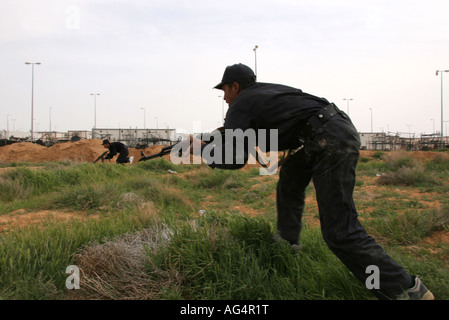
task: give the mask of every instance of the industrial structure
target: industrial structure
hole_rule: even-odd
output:
[[[361,141],[361,150],[380,150],[384,151],[393,150],[432,150],[444,148],[449,148],[448,137],[441,137],[440,133],[430,134],[420,134],[419,136],[414,133],[372,132],[360,132],[359,134]]]
[[[139,148],[157,144],[170,144],[177,141],[176,133],[176,129],[106,129],[97,128],[92,130],[92,139],[107,139],[113,141],[119,141],[125,144],[130,147]]]
[[[137,148],[144,148],[150,145],[161,144],[171,144],[178,141],[175,129],[124,129],[120,128],[116,129],[104,128],[96,128],[91,131],[83,130],[70,130],[66,132],[49,131],[35,132],[34,141],[39,144],[46,146],[50,146],[62,142],[77,141],[83,139],[107,139],[113,141],[118,141],[123,143],[130,147]],[[9,132],[9,138],[7,133],[3,131],[0,134],[0,146],[20,142],[31,141],[29,134],[28,136],[24,133]]]
[[[72,130],[65,132],[47,131],[35,132],[35,142],[46,146],[50,146],[56,143],[72,141],[77,141],[83,139],[105,139],[122,142],[128,146],[134,148],[144,148],[148,146],[158,144],[169,145],[179,141],[179,136],[175,129],[153,129],[95,128],[90,131],[84,130]],[[393,150],[432,150],[444,148],[449,148],[449,137],[445,136],[441,137],[440,133],[415,135],[415,133],[383,132],[359,132],[362,150],[380,150],[384,151]],[[17,142],[30,141],[29,133],[10,132],[0,131],[0,146]]]

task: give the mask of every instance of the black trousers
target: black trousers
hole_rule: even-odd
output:
[[[128,163],[129,161],[129,153],[128,149],[124,149],[119,155],[116,160],[116,163],[119,164]]]
[[[357,212],[353,200],[353,192],[356,178],[355,174],[359,153],[360,142],[359,135],[348,117],[344,114],[338,114],[322,125],[322,132],[305,139],[304,148],[289,156],[281,168],[277,189],[278,230],[282,238],[295,244],[299,241],[305,196],[305,189],[312,179],[315,187],[322,233],[325,242],[332,251],[363,284],[371,273],[367,273],[366,268],[371,265],[378,266],[380,273],[380,289],[373,289],[373,293],[380,299],[393,298],[412,285],[412,276],[390,257],[385,252],[366,231],[359,221]]]

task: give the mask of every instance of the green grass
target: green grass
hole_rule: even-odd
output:
[[[408,245],[412,245],[428,237],[434,232],[444,230],[444,226],[449,225],[449,208],[446,207],[440,210],[408,210],[402,213],[392,211],[386,214],[380,219],[373,220],[367,224],[375,232],[385,239],[385,241],[391,244]]]
[[[139,219],[137,211],[128,211],[116,215],[112,218],[98,221],[75,221],[65,224],[44,223],[43,228],[32,227],[14,231],[0,237],[0,274],[2,275],[0,285],[0,298],[5,299],[64,299],[65,285],[65,278],[69,277],[65,273],[65,267],[73,264],[73,254],[81,247],[95,241],[102,241],[115,235],[138,230],[148,226],[149,220],[142,215]]]
[[[379,184],[394,185],[400,185],[418,187],[426,187],[431,188],[443,185],[449,175],[449,156],[444,153],[436,153],[436,156],[432,159],[423,163],[412,157],[410,153],[403,151],[401,152],[391,153],[383,155],[382,157],[386,166],[387,170],[379,179]]]
[[[161,261],[157,267],[166,270],[176,269],[182,274],[182,281],[169,290],[170,294],[176,292],[179,299],[221,299],[234,300],[281,299],[285,300],[298,299],[335,299],[372,298],[371,294],[364,289],[328,249],[321,238],[318,230],[304,230],[304,252],[295,254],[287,243],[277,243],[272,240],[273,224],[263,218],[252,218],[242,215],[225,216],[213,214],[197,220],[195,227],[187,225],[178,231],[165,249],[157,253],[153,259]]]
[[[372,293],[361,284],[325,245],[319,228],[305,223],[301,237],[302,253],[293,252],[289,245],[272,241],[276,223],[276,176],[259,176],[257,169],[233,171],[213,170],[203,165],[176,166],[164,159],[155,159],[129,166],[105,164],[44,163],[37,169],[15,163],[10,170],[0,176],[0,214],[4,217],[38,211],[69,212],[83,218],[57,223],[53,220],[0,232],[0,299],[104,299],[109,296],[118,299],[172,299],[281,300],[324,300],[375,299]],[[387,251],[411,273],[420,275],[438,299],[449,299],[449,245],[445,243],[431,243],[424,241],[435,233],[447,230],[449,223],[449,204],[447,193],[448,162],[444,155],[426,163],[419,163],[403,154],[392,158],[388,152],[360,161],[357,171],[359,181],[356,186],[355,201],[366,228]],[[65,288],[65,268],[73,263],[86,271],[81,280],[90,280],[91,286],[81,281],[82,290],[70,291]],[[420,169],[431,180],[406,182],[406,178],[393,175],[405,169]],[[130,239],[130,235],[152,230],[143,243]],[[307,217],[318,217],[316,206],[306,206]],[[159,241],[160,230],[171,230],[169,240]],[[394,177],[386,183],[378,184],[378,174]],[[248,216],[236,207],[250,209],[261,214]],[[313,185],[307,188],[307,198],[315,199]],[[436,201],[441,204],[439,208],[430,207]],[[418,192],[422,197],[413,197],[411,192]],[[100,266],[108,271],[101,273]]]

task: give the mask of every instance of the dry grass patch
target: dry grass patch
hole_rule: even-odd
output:
[[[151,227],[139,232],[115,238],[102,244],[95,243],[81,249],[75,256],[76,264],[80,269],[80,288],[79,292],[72,293],[74,299],[138,300],[157,299],[163,288],[178,282],[177,274],[158,270],[149,271],[148,264],[152,264],[148,259],[148,251],[153,252],[169,241],[172,235],[172,230],[163,224],[156,224]]]

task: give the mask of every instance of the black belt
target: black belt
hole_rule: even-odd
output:
[[[306,120],[305,124],[301,131],[301,134],[303,138],[311,136],[315,134],[320,134],[323,132],[322,125],[330,119],[337,114],[341,113],[340,109],[333,103],[329,104],[318,111],[312,116]]]

